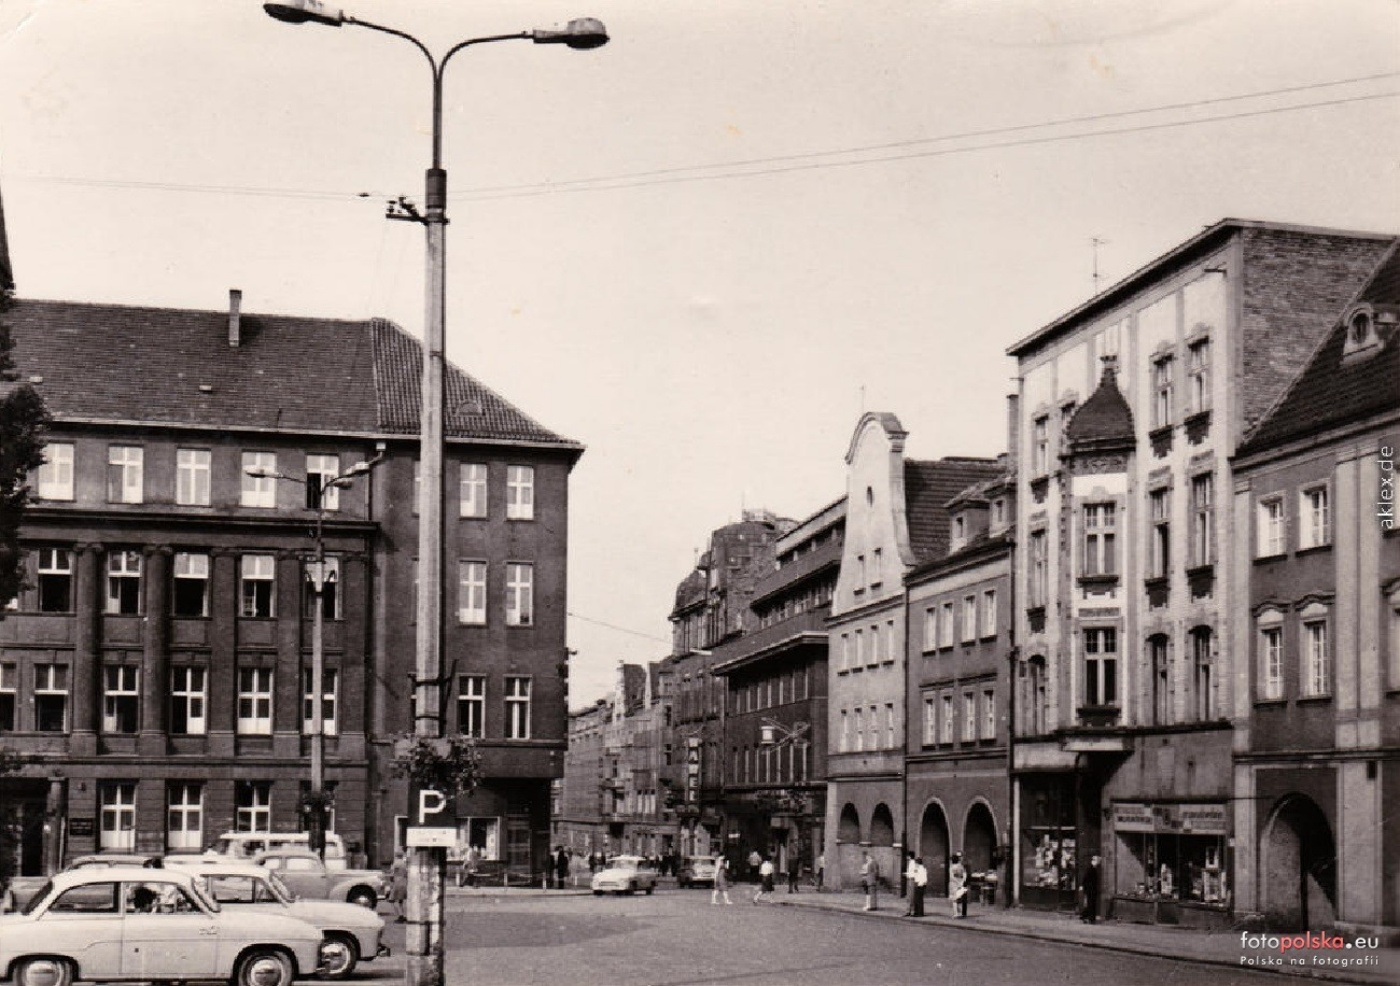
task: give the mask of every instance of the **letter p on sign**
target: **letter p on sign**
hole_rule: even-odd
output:
[[[435,789],[423,788],[418,791],[417,810],[418,824],[429,825],[438,820],[434,817],[442,814],[447,808],[448,800],[443,793]]]

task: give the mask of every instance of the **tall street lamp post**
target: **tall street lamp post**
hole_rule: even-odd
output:
[[[312,844],[323,860],[325,855],[326,807],[324,754],[325,740],[324,701],[324,594],[327,583],[334,580],[334,574],[328,572],[324,540],[324,527],[327,497],[332,490],[349,487],[354,478],[367,474],[384,459],[382,449],[372,460],[359,462],[336,476],[310,474],[305,479],[284,473],[256,468],[245,470],[251,478],[287,480],[304,486],[309,490],[309,501],[316,509],[315,525],[313,530],[314,552],[307,566],[307,578],[312,589],[313,603],[312,658],[310,693],[312,697],[310,732],[310,816]]]
[[[419,39],[396,29],[363,21],[316,0],[289,0],[263,3],[265,12],[274,19],[293,24],[354,25],[402,38],[416,47],[427,59],[432,75],[431,167],[426,172],[424,211],[421,215],[410,205],[390,206],[390,217],[423,223],[426,235],[426,286],[420,430],[419,586],[416,614],[416,662],[414,680],[415,736],[438,738],[442,730],[440,707],[443,593],[443,485],[444,397],[446,173],[441,156],[442,77],[447,64],[456,53],[470,46],[508,40],[529,40],[537,44],[560,44],[583,51],[605,45],[609,39],[603,24],[592,17],[573,20],[560,30],[541,29],[473,38],[456,43],[438,60]],[[414,847],[408,873],[407,986],[442,986],[443,887],[446,863],[445,849],[438,847]]]

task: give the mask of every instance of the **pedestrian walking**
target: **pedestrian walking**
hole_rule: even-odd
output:
[[[407,871],[407,864],[404,850],[397,850],[390,868],[390,884],[389,901],[397,909],[396,923],[406,923]]]
[[[925,898],[928,880],[928,873],[921,857],[915,857],[910,878],[912,903],[911,908],[911,917],[925,917]]]
[[[956,918],[967,918],[967,897],[968,893],[967,878],[967,872],[963,864],[961,854],[954,852],[949,872],[949,897],[952,908],[952,916]]]
[[[754,894],[753,902],[756,906],[763,896],[774,892],[774,883],[775,867],[770,857],[763,857],[759,866],[759,879],[760,883],[758,891]]]
[[[801,873],[801,865],[796,853],[789,854],[787,870],[788,893],[797,893],[799,889],[799,880]]]
[[[818,892],[823,891],[824,881],[825,861],[824,852],[818,855],[816,863],[815,885]]]
[[[727,857],[719,856],[716,861],[711,900],[712,905],[718,904],[720,896],[723,896],[725,905],[732,905],[728,889],[729,864]]]
[[[916,858],[914,853],[911,851],[907,853],[907,861],[903,876],[903,882],[908,886],[912,887],[916,865]],[[907,898],[906,909],[903,916],[913,916],[914,909],[912,891]]]
[[[1083,899],[1080,914],[1080,920],[1091,924],[1097,921],[1101,883],[1100,856],[1096,852],[1090,856],[1089,866],[1084,873],[1081,879],[1081,891]]]
[[[555,864],[556,889],[564,889],[568,878],[570,866],[570,856],[567,849],[560,845],[556,851]]]
[[[863,852],[863,860],[860,872],[861,883],[866,899],[863,911],[874,911],[878,909],[878,892],[879,866],[868,850]]]

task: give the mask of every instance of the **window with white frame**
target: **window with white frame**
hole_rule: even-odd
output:
[[[1286,526],[1284,504],[1282,496],[1273,496],[1259,501],[1257,509],[1257,557],[1266,557],[1283,554],[1285,550],[1285,530]]]
[[[180,666],[171,668],[170,715],[170,733],[178,735],[202,735],[206,734],[207,682],[207,670],[202,667]]]
[[[529,739],[531,735],[531,678],[523,676],[505,676],[505,739]]]
[[[18,720],[18,665],[12,662],[0,663],[0,733],[16,731]]]
[[[241,458],[242,465],[241,476],[241,494],[240,503],[242,507],[272,508],[276,507],[276,477],[272,474],[276,472],[276,454],[271,452],[243,452]]]
[[[1164,725],[1171,723],[1171,677],[1169,637],[1158,633],[1147,640],[1148,660],[1151,676],[1151,692],[1153,719],[1154,725]]]
[[[955,641],[955,604],[951,601],[942,602],[939,635],[939,647],[952,647]]]
[[[506,585],[505,608],[506,624],[510,626],[528,626],[533,624],[533,610],[534,566],[530,563],[507,563],[506,568]]]
[[[1331,694],[1331,668],[1328,620],[1325,607],[1311,606],[1304,610],[1302,619],[1303,645],[1302,693],[1304,697],[1323,697]]]
[[[235,786],[235,830],[242,832],[271,832],[271,781],[236,781]]]
[[[237,716],[236,729],[239,735],[272,735],[273,688],[273,670],[269,668],[240,668],[238,672]]]
[[[67,665],[44,663],[34,665],[34,679],[35,727],[37,731],[61,733],[68,731],[67,718],[69,669]]]
[[[1258,671],[1257,688],[1259,698],[1263,700],[1278,700],[1284,698],[1284,660],[1283,656],[1284,632],[1282,616],[1277,610],[1268,610],[1258,618]]]
[[[535,513],[535,471],[532,466],[507,466],[506,503],[506,519],[523,520],[533,520]]]
[[[933,650],[937,647],[937,612],[935,607],[930,606],[925,609],[923,616],[923,650],[927,652]]]
[[[1190,635],[1192,649],[1194,713],[1197,721],[1210,721],[1218,718],[1215,695],[1214,654],[1214,636],[1211,628],[1204,626],[1193,628]]]
[[[105,613],[113,615],[135,615],[141,612],[142,554],[133,550],[113,550],[107,556],[107,588]]]
[[[925,746],[937,744],[937,719],[936,696],[929,694],[924,694],[923,701],[922,741]]]
[[[995,589],[986,589],[981,592],[981,620],[980,635],[984,638],[994,637],[998,634],[997,621],[997,593]]]
[[[1172,424],[1174,419],[1173,384],[1175,361],[1171,356],[1157,358],[1152,364],[1152,390],[1153,396],[1152,411],[1152,426],[1157,429]]]
[[[1328,487],[1324,484],[1303,489],[1299,494],[1299,550],[1328,545],[1331,541],[1328,496]]]
[[[1005,525],[1007,517],[1006,508],[1006,499],[1003,497],[998,497],[991,502],[991,519],[990,523],[992,528],[996,529]]]
[[[895,711],[893,703],[886,703],[885,708],[885,748],[893,748],[896,744],[896,726]]]
[[[136,817],[135,802],[136,784],[132,782],[101,782],[99,787],[100,828],[99,847],[105,850],[132,850],[135,845],[135,823]]]
[[[63,548],[39,548],[38,553],[37,577],[38,607],[40,612],[72,612],[73,565],[71,551]]]
[[[143,473],[144,449],[139,446],[111,445],[108,449],[107,490],[107,501],[113,503],[141,503],[143,499]]]
[[[172,612],[174,616],[188,618],[207,617],[209,613],[210,557],[207,553],[187,552],[176,552],[173,559],[172,572],[173,577]]]
[[[1211,405],[1211,347],[1209,337],[1191,343],[1188,353],[1187,383],[1190,413],[1198,413],[1208,410]]]
[[[987,688],[982,691],[982,723],[981,740],[992,740],[996,739],[997,714],[994,688]]]
[[[854,743],[853,748],[855,752],[863,752],[864,748],[864,710],[860,707],[856,707],[853,711],[854,733]]]
[[[103,668],[103,732],[108,733],[132,734],[139,731],[139,670],[136,666],[108,665]]]
[[[200,850],[203,846],[203,785],[197,782],[171,781],[168,786],[167,831],[166,848],[171,851],[184,850]]]
[[[1030,532],[1028,544],[1029,568],[1028,590],[1030,606],[1036,608],[1047,606],[1049,588],[1048,567],[1048,548],[1047,533],[1044,529]]]
[[[207,506],[211,504],[211,451],[203,449],[177,448],[176,503],[180,505]]]
[[[1151,522],[1151,551],[1149,561],[1150,578],[1165,578],[1171,573],[1170,493],[1167,489],[1152,491],[1149,496],[1149,502]]]
[[[250,618],[275,618],[275,556],[271,554],[245,554],[240,557],[240,616]]]
[[[483,463],[461,463],[459,467],[459,516],[465,518],[482,518],[488,516],[488,466]]]
[[[469,674],[458,676],[458,731],[467,737],[480,738],[485,735],[484,728],[486,693],[486,679],[484,675]]]
[[[1117,628],[1102,628],[1088,628],[1083,631],[1083,648],[1085,679],[1084,686],[1084,702],[1087,707],[1115,706],[1118,702],[1117,673]]]
[[[940,697],[940,744],[953,744],[955,733],[954,696],[952,692],[944,692]]]
[[[977,636],[977,600],[975,596],[965,596],[962,601],[962,631],[961,638],[963,643],[970,643],[975,641]]]
[[[334,736],[338,734],[338,669],[323,668],[322,688],[320,697],[323,722],[323,735]],[[313,686],[312,672],[310,668],[302,670],[302,735],[314,735],[314,718],[316,697]]]
[[[339,497],[340,487],[332,484],[340,477],[340,461],[338,455],[318,454],[307,454],[306,505],[308,510],[338,511],[339,507]]]
[[[966,539],[966,518],[961,514],[954,517],[952,521],[951,543],[949,548],[950,552],[957,551],[964,543]]]
[[[341,570],[340,557],[328,554],[324,559],[324,569],[321,579],[320,598],[323,620],[339,620],[343,618],[342,595],[339,591],[341,583]],[[302,584],[303,588],[302,611],[308,618],[314,618],[317,592],[314,582],[316,562],[312,559],[304,562]]]
[[[1086,576],[1106,576],[1117,574],[1116,547],[1116,505],[1109,503],[1085,504],[1083,511],[1083,557],[1082,574]]]
[[[971,743],[976,741],[979,721],[977,713],[977,694],[970,691],[963,694],[962,739],[963,743]]]
[[[1049,474],[1049,420],[1047,415],[1034,418],[1032,425],[1032,465],[1031,474],[1033,478]]]
[[[74,501],[74,460],[75,448],[73,443],[48,443],[43,450],[44,461],[37,471],[37,494],[40,500],[63,501]]]
[[[487,562],[464,560],[458,563],[458,620],[461,625],[481,625],[487,622],[486,605],[487,573]]]
[[[1191,501],[1192,519],[1191,542],[1191,562],[1193,566],[1203,566],[1213,564],[1215,555],[1215,533],[1213,499],[1213,474],[1205,473],[1193,477],[1191,481]]]

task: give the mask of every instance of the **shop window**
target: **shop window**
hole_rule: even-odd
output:
[[[1229,905],[1228,875],[1225,869],[1226,809],[1224,804],[1196,803],[1139,804],[1114,803],[1116,895],[1123,898],[1154,901],[1185,902],[1224,907]]]

